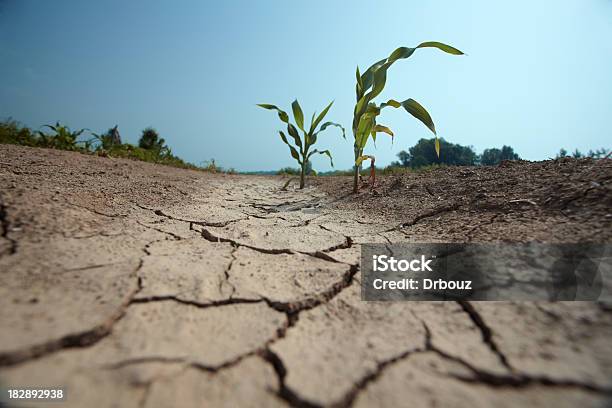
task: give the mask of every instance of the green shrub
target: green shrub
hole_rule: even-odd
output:
[[[161,138],[158,133],[155,129],[151,127],[146,127],[142,132],[142,134],[139,140],[139,147],[143,149],[152,151],[157,152],[157,156],[162,156],[171,155],[171,151],[169,147],[165,143],[165,139]]]
[[[28,128],[23,126],[18,122],[10,118],[0,123],[0,143],[7,144],[14,144],[28,146],[38,146],[38,140],[34,133]]]

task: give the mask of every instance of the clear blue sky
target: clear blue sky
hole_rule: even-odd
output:
[[[378,100],[416,98],[431,112],[441,137],[458,144],[473,145],[478,152],[488,147],[510,144],[525,159],[536,160],[552,157],[560,149],[612,147],[612,0],[492,0],[368,1],[126,1],[62,1],[0,0],[0,117],[11,117],[33,127],[59,120],[75,128],[87,127],[99,133],[118,123],[124,141],[136,142],[143,127],[154,126],[179,156],[196,163],[215,157],[218,164],[240,170],[275,169],[294,164],[276,131],[282,126],[274,113],[257,108],[255,103],[273,103],[289,109],[292,99],[299,98],[307,117],[331,100],[337,101],[327,117],[350,128],[354,99],[354,75],[356,64],[363,68],[388,55],[396,46],[413,46],[425,40],[443,41],[462,49],[468,56],[451,56],[428,48],[391,67],[385,91]],[[387,164],[421,137],[430,137],[427,129],[402,110],[388,110],[379,119],[397,132],[394,146],[381,135],[376,150],[372,144],[366,151],[376,155],[378,164]],[[350,168],[352,161],[352,135],[345,142],[334,127],[319,138],[320,147],[332,149],[337,168]],[[323,157],[314,159],[314,168],[327,171],[329,164]]]

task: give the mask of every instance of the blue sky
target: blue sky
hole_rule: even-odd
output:
[[[355,66],[366,68],[399,46],[412,46],[427,40],[443,41],[462,49],[468,56],[451,56],[432,49],[419,50],[412,58],[398,62],[390,69],[386,89],[378,100],[415,98],[430,111],[441,136],[452,142],[473,146],[479,152],[488,147],[510,144],[525,159],[538,160],[554,156],[560,147],[582,149],[611,147],[612,79],[612,0],[524,0],[502,1],[478,0],[284,2],[278,1],[66,1],[0,0],[0,117],[11,117],[33,127],[59,120],[75,128],[87,127],[99,133],[118,123],[124,141],[136,142],[143,127],[155,126],[177,155],[197,164],[214,157],[219,165],[240,170],[273,169],[295,164],[277,134],[281,123],[273,113],[256,107],[255,103],[273,103],[290,110],[290,103],[297,96],[308,118],[332,100],[336,101],[327,118],[350,128],[354,99]],[[379,119],[397,132],[394,144],[382,137],[365,151],[377,156],[377,164],[386,164],[422,137],[430,137],[427,129],[402,110],[388,110]],[[337,169],[352,166],[352,135],[345,142],[334,127],[319,137],[319,147],[332,149]],[[327,160],[317,157],[313,162],[317,170],[330,169]]]

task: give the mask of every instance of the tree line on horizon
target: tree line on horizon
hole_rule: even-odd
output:
[[[390,167],[409,167],[415,169],[433,165],[448,165],[471,166],[477,165],[488,166],[494,166],[499,164],[505,160],[521,160],[520,156],[517,154],[511,146],[504,145],[500,148],[486,148],[481,154],[477,154],[472,146],[464,146],[452,143],[440,138],[441,149],[439,158],[434,152],[434,146],[435,140],[433,139],[421,139],[407,151],[403,150],[396,154],[399,160],[391,163]],[[597,159],[605,157],[610,154],[610,150],[605,148],[601,148],[594,151],[590,150],[585,154],[576,149],[571,154],[562,147],[555,157],[557,159],[563,157],[584,158],[588,157]]]
[[[473,146],[464,146],[446,141],[443,137],[439,139],[440,147],[440,153],[439,158],[435,152],[434,147],[435,139],[428,139],[422,138],[413,146],[408,149],[408,151],[402,150],[397,155],[399,160],[392,162],[390,166],[395,167],[407,167],[415,169],[433,165],[466,166],[482,165],[487,166],[493,166],[498,164],[505,160],[520,160],[520,156],[516,153],[512,147],[504,145],[500,148],[488,148],[484,150],[482,154],[477,154],[474,150]]]
[[[435,138],[428,139],[422,138],[413,146],[396,154],[399,160],[391,162],[382,172],[388,172],[397,169],[409,169],[416,170],[433,166],[495,166],[506,160],[521,160],[519,154],[515,152],[513,147],[504,145],[500,148],[487,148],[479,155],[472,146],[465,146],[449,142],[443,138],[439,138],[440,147],[440,156],[438,157],[435,151]],[[585,154],[576,149],[571,153],[563,148],[556,154],[555,159],[564,157],[601,159],[610,155],[611,149],[602,148],[595,150],[590,150]],[[320,173],[322,175],[339,175],[348,174],[348,171],[337,170]],[[297,174],[297,169],[283,168],[277,173],[282,174]]]

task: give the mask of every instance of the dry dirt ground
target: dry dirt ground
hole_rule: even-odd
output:
[[[305,191],[281,190],[282,178],[211,174],[67,152],[0,145],[0,387],[65,387],[67,399],[52,406],[85,407],[127,407],[422,406],[426,407],[555,406],[610,406],[612,395],[612,308],[602,303],[423,302],[369,303],[360,300],[359,245],[366,242],[509,241],[612,241],[612,161],[563,160],[540,163],[508,163],[494,169],[458,168],[385,177],[376,190],[348,196],[349,178],[318,178]]]

